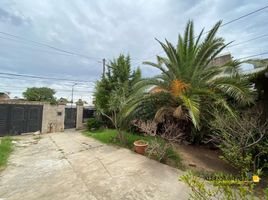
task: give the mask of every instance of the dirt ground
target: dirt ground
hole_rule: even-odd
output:
[[[189,189],[186,185],[178,181],[178,177],[184,173],[184,172],[139,155],[127,149],[106,145],[99,142],[91,138],[86,137],[77,132],[65,132],[42,135],[41,138],[30,136],[20,136],[14,151],[9,160],[7,168],[0,172],[0,199],[7,200],[96,200],[115,200],[119,199],[126,200],[156,200],[181,200],[188,199]]]
[[[219,150],[215,150],[209,149],[210,148],[204,146],[184,145],[177,145],[176,147],[183,160],[183,164],[188,168],[199,171],[218,172],[236,173],[236,170],[226,162],[219,158],[220,154]]]

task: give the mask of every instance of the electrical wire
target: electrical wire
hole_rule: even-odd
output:
[[[231,20],[219,26],[222,27],[228,25],[241,19],[249,16],[256,13],[268,8],[268,4],[267,6],[262,7],[246,14]],[[163,49],[162,51],[157,53],[154,55],[146,57],[147,58],[139,59],[132,59],[135,60],[144,60],[154,57],[156,56],[155,55],[160,54],[164,52]],[[209,33],[210,31],[211,30],[207,31],[204,33],[202,34],[204,35]],[[141,63],[143,62],[135,62],[137,63],[133,65],[137,65],[139,63],[143,64]],[[197,36],[193,37],[195,38],[199,37]]]
[[[10,73],[0,72],[1,75],[15,76],[18,77],[25,77],[29,78],[42,79],[52,80],[65,81],[77,82],[86,83],[96,83],[93,81],[80,80],[68,79],[62,78],[48,77],[38,76],[32,75],[20,74]]]
[[[11,37],[16,38],[20,40],[25,42],[29,42],[35,44],[37,44],[44,47],[52,49],[56,51],[62,52],[68,54],[81,57],[92,60],[99,60],[103,58],[95,57],[89,57],[89,56],[74,52],[74,51],[65,50],[58,47],[56,47],[46,43],[37,41],[36,40],[32,40],[16,35],[8,33],[1,31],[0,30],[0,34],[6,35]]]
[[[228,48],[230,48],[241,45],[242,44],[252,41],[263,38],[268,36],[268,34],[264,34],[264,35],[259,36],[243,41],[242,41],[238,43],[228,46]]]
[[[268,50],[267,52],[265,52],[258,54],[251,55],[239,58],[238,59],[238,60],[242,60],[247,59],[252,57],[261,56],[259,55],[264,55],[268,54]]]

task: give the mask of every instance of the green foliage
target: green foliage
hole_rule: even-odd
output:
[[[118,140],[117,133],[118,135],[117,130],[113,129],[104,129],[102,130],[95,131],[93,132],[88,131],[83,133],[86,135],[92,137],[106,144],[113,144],[126,147],[132,149],[133,145],[133,143],[137,140],[141,140],[150,141],[154,138],[153,137],[140,135],[124,132],[126,142],[127,143],[123,144]]]
[[[7,161],[9,156],[12,151],[12,142],[11,138],[7,137],[2,137],[4,138],[0,138],[0,167],[2,167],[6,165]]]
[[[182,161],[180,156],[169,143],[157,137],[152,140],[151,139],[148,148],[147,147],[146,152],[148,157],[156,160],[162,163],[169,164],[173,166],[182,168],[182,166],[181,161]],[[173,161],[172,163],[169,161]]]
[[[160,98],[164,95],[168,97],[168,101],[163,101],[161,104],[170,115],[174,116],[174,112],[180,107],[183,115],[178,115],[190,118],[192,123],[196,129],[200,130],[202,126],[201,120],[204,113],[211,111],[217,106],[226,110],[232,112],[231,105],[228,103],[227,98],[232,99],[240,104],[250,104],[253,100],[251,86],[247,79],[239,75],[239,62],[235,61],[231,61],[221,66],[217,67],[211,65],[211,61],[222,52],[222,51],[228,44],[224,44],[224,39],[220,37],[215,36],[222,22],[216,24],[201,42],[202,31],[196,38],[194,35],[194,26],[192,21],[189,21],[185,30],[184,36],[179,35],[177,44],[175,46],[166,40],[165,43],[158,41],[162,47],[166,55],[164,56],[157,56],[157,63],[144,62],[158,69],[163,73],[157,76],[139,81],[134,87],[134,93],[128,103],[129,113],[134,112],[144,106],[144,102],[153,97]],[[150,88],[154,88],[157,92],[153,92]]]
[[[164,93],[156,93],[146,96],[146,95],[141,99],[136,100],[139,101],[139,106],[137,107],[131,112],[132,118],[137,119],[139,119],[145,121],[152,120],[156,114],[156,112],[162,108],[167,104],[168,104],[175,107],[176,106],[168,94]]]
[[[140,80],[141,76],[141,72],[139,68],[131,73],[130,56],[127,56],[121,55],[116,59],[112,61],[107,65],[108,69],[107,75],[103,76],[101,80],[97,82],[94,94],[95,99],[94,103],[97,110],[97,111],[102,112],[107,114],[111,111],[110,107],[111,101],[112,96],[115,96],[115,93],[120,92],[124,89],[124,93],[120,95],[125,97],[124,98],[128,97],[132,89],[133,84]]]
[[[128,120],[123,115],[123,107],[125,106],[126,100],[132,92],[132,86],[140,79],[141,75],[141,71],[138,69],[131,72],[130,57],[128,56],[121,55],[116,59],[115,59],[108,64],[108,71],[105,77],[104,75],[101,80],[97,82],[94,95],[95,97],[95,106],[98,112],[100,113],[112,122],[113,126],[117,129],[119,138],[122,143],[126,142],[122,130],[125,130],[128,125]]]
[[[95,97],[94,104],[97,110],[97,111],[102,112],[108,113],[109,111],[109,106],[110,94],[113,88],[112,88],[110,83],[108,79],[106,78],[102,78],[101,80],[97,82],[95,89],[94,96]]]
[[[25,98],[30,101],[46,101],[52,103],[56,103],[56,98],[54,96],[56,92],[53,89],[45,87],[36,88],[38,87],[33,87],[31,88],[26,88],[28,89],[24,92],[23,93],[24,98]]]
[[[87,126],[88,130],[97,130],[102,126],[102,122],[99,120],[95,118],[89,118],[87,121]]]
[[[211,122],[211,126],[213,130],[212,140],[219,144],[219,146],[223,153],[223,158],[235,167],[239,169],[244,172],[253,171],[254,173],[258,169],[267,167],[268,147],[268,128],[267,124],[263,124],[260,120],[261,112],[254,110],[249,110],[237,116],[233,116],[227,113],[220,112],[215,112],[214,116],[215,120]]]
[[[111,129],[102,129],[104,130],[100,130],[92,132],[88,131],[84,132],[84,135],[92,137],[106,144],[111,144],[125,147],[131,149],[133,149],[133,143],[138,140],[142,140],[150,142],[149,143],[149,147],[153,141],[154,143],[156,139],[155,137],[146,135],[147,136],[135,134],[127,132],[124,132],[126,143],[122,144],[118,139],[117,134],[118,136],[117,130]],[[152,158],[159,161],[164,163],[169,164],[175,167],[182,167],[180,155],[171,147],[170,147],[165,150],[165,155],[164,159],[160,160],[155,157],[150,157]],[[157,138],[158,143],[164,145],[165,141],[161,138]]]
[[[167,157],[167,153],[168,145],[166,145],[166,142],[157,140],[157,139],[150,141],[150,144],[146,150],[146,151],[148,155],[148,157],[158,160],[160,162],[165,162],[165,161]]]
[[[57,102],[58,103],[66,104],[69,103],[68,99],[62,97],[58,99]]]
[[[240,180],[235,177],[230,177],[232,176],[227,177],[223,176],[223,177],[218,176],[215,180],[206,181],[196,176],[192,172],[188,172],[188,173],[180,177],[179,180],[187,184],[190,188],[192,192],[189,199],[196,200],[212,200],[216,199],[221,200],[235,200],[240,199],[247,200],[268,199],[267,193],[265,196],[255,196],[254,190],[255,184],[250,180],[246,180],[244,179]]]

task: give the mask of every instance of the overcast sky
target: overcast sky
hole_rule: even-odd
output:
[[[231,0],[227,1],[219,0],[110,0],[77,0],[73,1],[63,0],[0,0],[0,32],[16,35],[26,39],[45,43],[55,47],[87,56],[88,58],[71,55],[0,33],[0,72],[14,73],[81,80],[95,81],[100,78],[102,70],[101,58],[112,59],[122,53],[131,55],[133,67],[141,66],[143,76],[150,76],[159,72],[154,69],[140,64],[145,60],[154,60],[154,56],[160,53],[161,49],[155,38],[162,40],[167,39],[175,44],[179,33],[183,33],[185,25],[189,19],[194,19],[196,35],[204,26],[208,31],[219,19],[227,22],[264,6],[268,5],[267,0]],[[220,28],[219,35],[225,38],[227,42],[234,40],[234,44],[268,34],[268,9],[264,10]],[[21,93],[26,87],[39,86],[48,86],[57,90],[57,97],[71,98],[71,83],[64,81],[51,81],[18,77],[8,78],[4,75],[0,75],[0,91],[10,91],[12,97],[17,96],[22,97]],[[234,57],[238,58],[268,52],[268,37],[261,38],[229,48],[224,52],[231,52]],[[82,98],[90,103],[93,83],[75,85],[74,99]],[[266,54],[258,57],[268,57]]]

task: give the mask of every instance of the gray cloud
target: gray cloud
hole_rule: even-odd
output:
[[[193,0],[189,1],[167,0],[103,0],[99,1],[87,0],[68,1],[62,0],[46,0],[38,1],[26,0],[22,1],[10,0],[0,2],[0,30],[6,32],[33,40],[44,42],[60,48],[77,52],[95,59],[86,59],[81,57],[68,55],[30,43],[22,42],[1,38],[6,36],[0,34],[0,66],[1,72],[6,71],[16,73],[32,74],[45,76],[96,81],[100,77],[103,65],[99,62],[102,58],[111,59],[122,53],[129,53],[133,59],[133,67],[137,67],[143,60],[154,60],[154,55],[162,51],[155,38],[162,40],[166,38],[175,43],[179,33],[183,33],[185,25],[189,18],[195,21],[195,29],[197,33],[204,27],[208,30],[215,23],[222,18],[225,22],[264,6],[268,2],[264,0],[253,1],[247,0],[222,1],[218,0]],[[264,10],[220,29],[219,35],[224,37],[228,41],[240,42],[267,33],[268,29],[266,25],[268,10]],[[236,58],[268,51],[267,37],[228,49]],[[2,86],[19,84],[23,87],[34,85],[45,85],[62,89],[71,88],[63,83],[33,81],[27,80],[23,82],[19,80],[10,82],[0,77]],[[147,66],[142,66],[144,76],[150,76],[159,72]],[[78,98],[83,97],[89,99],[88,94],[84,93],[76,96]],[[91,90],[92,86],[80,86],[86,89],[77,90]],[[59,93],[59,95],[68,97],[69,93]],[[13,93],[19,94],[19,90]]]
[[[22,13],[13,13],[9,11],[5,10],[1,8],[0,9],[0,21],[2,21],[2,22],[7,24],[8,25],[10,24],[15,26],[19,26],[24,24],[26,25],[30,23],[30,20],[28,18],[24,18],[26,17],[19,15]]]

